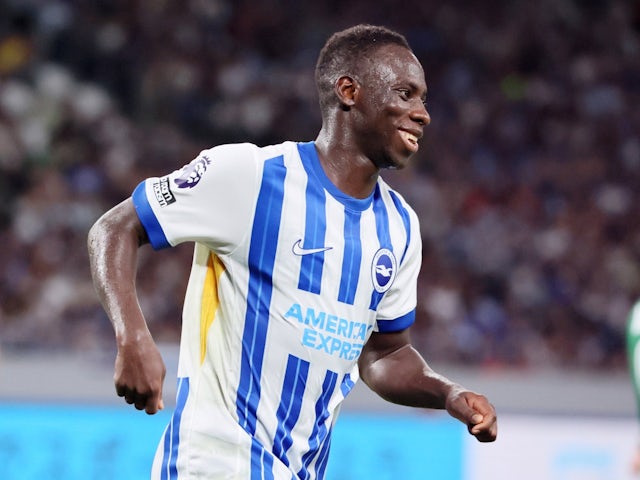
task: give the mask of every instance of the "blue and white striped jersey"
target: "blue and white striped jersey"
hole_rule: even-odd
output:
[[[416,214],[381,178],[371,196],[360,200],[341,193],[325,175],[313,143],[286,143],[261,148],[250,144],[223,145],[204,151],[187,166],[166,176],[144,180],[132,194],[136,210],[154,248],[162,248],[188,241],[195,242],[194,258],[184,304],[176,410],[158,448],[152,474],[153,479],[322,479],[326,468],[331,432],[342,401],[358,379],[357,358],[372,331],[399,331],[414,323],[417,277],[421,260],[421,242]]]

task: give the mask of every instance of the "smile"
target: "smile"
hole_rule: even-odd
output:
[[[405,130],[400,130],[401,135],[403,139],[409,150],[413,152],[417,152],[419,147],[418,143],[420,138],[415,134]]]

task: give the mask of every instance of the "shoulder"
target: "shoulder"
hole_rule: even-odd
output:
[[[251,143],[234,143],[232,144],[226,144],[216,145],[201,151],[198,157],[195,161],[199,159],[204,159],[209,162],[219,162],[232,161],[255,158],[260,147]]]
[[[381,176],[378,180],[378,186],[381,195],[385,202],[392,206],[402,216],[406,217],[406,219],[411,221],[411,223],[418,222],[418,217],[412,206],[407,201],[401,193],[389,186]]]
[[[261,146],[251,143],[245,143],[223,144],[215,146],[200,152],[199,158],[205,158],[210,162],[249,162],[260,163],[273,157],[289,155],[297,151],[297,143],[288,141],[283,143]]]
[[[292,148],[286,144],[274,145],[263,147],[250,143],[235,143],[231,144],[220,144],[203,150],[189,163],[174,173],[176,183],[181,188],[193,186],[203,178],[208,171],[215,172],[215,174],[205,176],[220,179],[227,176],[248,178],[252,172],[258,176],[265,161],[274,157],[283,155]]]

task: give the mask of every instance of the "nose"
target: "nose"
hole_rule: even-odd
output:
[[[426,126],[430,124],[431,118],[424,103],[420,102],[419,106],[416,109],[412,111],[411,116],[412,120],[418,123],[423,126]]]

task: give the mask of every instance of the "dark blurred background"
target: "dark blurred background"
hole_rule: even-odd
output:
[[[627,312],[640,294],[640,2],[616,0],[361,1],[101,0],[0,0],[0,347],[7,351],[111,351],[114,346],[111,326],[97,302],[89,276],[85,234],[101,213],[128,196],[142,178],[167,173],[190,161],[202,149],[221,143],[249,141],[259,144],[314,139],[320,124],[312,73],[320,47],[332,32],[360,22],[382,24],[404,32],[425,68],[432,121],[411,168],[384,176],[411,202],[421,218],[424,252],[414,342],[429,360],[488,368],[576,368],[590,371],[625,369],[624,330]],[[179,337],[180,309],[193,248],[187,244],[159,254],[143,249],[139,269],[139,295],[156,340],[175,343]]]

